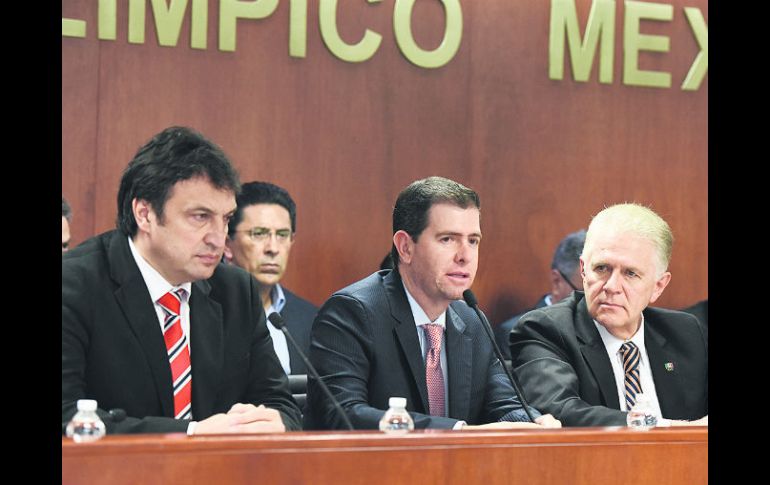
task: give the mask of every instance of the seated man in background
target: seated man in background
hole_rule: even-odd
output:
[[[579,289],[582,283],[579,268],[579,260],[585,239],[585,229],[568,234],[558,245],[553,255],[549,277],[551,281],[551,290],[539,300],[531,310],[551,305],[564,299],[574,291]],[[509,333],[526,311],[509,319],[494,327],[495,339],[505,359],[510,360]]]
[[[588,229],[580,263],[584,292],[575,292],[560,303],[526,313],[510,333],[510,347],[514,368],[525,395],[532,405],[557,417],[566,426],[626,425],[626,416],[640,392],[649,398],[661,424],[707,424],[708,404],[708,350],[706,336],[694,316],[683,312],[647,307],[658,299],[672,278],[667,270],[674,238],[667,223],[651,210],[637,204],[620,204],[604,209],[594,217]]]
[[[71,209],[68,203],[64,197],[62,197],[62,253],[68,251],[71,238],[70,231],[70,225],[72,218],[72,214]]]
[[[492,343],[483,330],[481,321],[467,304],[458,300],[472,284],[477,270],[479,244],[481,240],[479,198],[475,191],[442,177],[430,177],[411,184],[399,194],[393,212],[393,242],[392,255],[395,269],[379,271],[335,293],[320,309],[313,325],[309,357],[355,429],[375,429],[387,409],[389,397],[405,397],[416,428],[469,429],[490,423],[489,427],[560,427],[559,421],[530,408],[536,423],[530,423],[523,407],[492,350]],[[306,429],[342,429],[344,421],[312,377],[308,389],[308,405],[305,420]]]
[[[251,182],[242,185],[242,191],[236,198],[237,208],[229,223],[226,259],[252,274],[257,282],[262,308],[267,316],[274,312],[281,314],[290,333],[305,354],[308,352],[311,326],[318,309],[312,303],[299,297],[279,284],[287,268],[290,252],[296,238],[296,204],[285,189],[266,182]],[[306,374],[306,367],[296,350],[287,344],[286,336],[268,320],[268,326],[275,351],[286,374]]]
[[[228,222],[236,208],[235,196],[241,188],[236,171],[221,149],[191,129],[174,127],[162,131],[140,149],[123,173],[118,194],[118,229],[93,237],[62,256],[62,430],[75,413],[77,399],[96,399],[108,433],[186,432],[190,434],[278,432],[301,428],[301,413],[290,392],[287,378],[274,351],[258,296],[256,281],[248,273],[220,262],[224,250]],[[113,419],[109,409],[123,409]]]

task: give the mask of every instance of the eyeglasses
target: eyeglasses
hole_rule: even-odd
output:
[[[561,276],[574,291],[583,291],[579,289],[571,282],[571,281],[561,270],[557,269],[557,270]]]
[[[288,229],[282,229],[274,231],[267,228],[262,228],[259,227],[245,230],[237,230],[233,232],[242,232],[247,233],[252,240],[256,242],[266,242],[274,233],[278,243],[284,244],[291,241],[292,231]]]

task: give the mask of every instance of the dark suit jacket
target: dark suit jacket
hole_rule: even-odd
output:
[[[189,421],[173,419],[173,399],[170,367],[158,319],[146,285],[131,254],[126,235],[113,231],[90,239],[62,256],[62,429],[74,414],[77,399],[85,398],[96,399],[109,433],[152,432],[185,432]],[[254,279],[244,271],[220,264],[211,278],[193,283],[190,298],[190,312],[192,375],[192,411],[194,420],[201,420],[214,414],[226,412],[235,402],[261,404],[279,411],[287,429],[301,429],[301,414],[289,391],[287,379],[274,352]],[[129,417],[115,424],[105,411],[112,408],[123,408]]]
[[[681,309],[683,311],[689,313],[695,316],[698,320],[705,328],[707,331],[708,327],[708,299],[705,299],[689,307]]]
[[[313,304],[282,287],[286,300],[285,304],[280,313],[291,335],[303,352],[307,355],[309,351],[311,326],[318,310]],[[306,374],[307,370],[304,362],[293,346],[287,343],[289,352],[291,374]]]
[[[391,397],[405,397],[416,428],[451,428],[461,419],[472,425],[500,421],[527,421],[526,415],[498,360],[494,356],[490,342],[474,312],[463,301],[453,302],[447,310],[446,329],[446,351],[448,370],[448,418],[427,415],[428,397],[425,379],[425,368],[416,327],[398,270],[382,270],[334,294],[321,308],[313,324],[309,357],[356,429],[376,429]],[[343,422],[314,379],[310,379],[305,420],[306,429],[342,429]],[[540,414],[532,410],[535,417]]]
[[[626,413],[621,411],[611,364],[602,340],[587,309],[583,292],[574,292],[571,296],[556,304],[525,314],[510,334],[510,348],[513,359],[513,366],[528,402],[542,411],[553,414],[565,426],[589,426],[626,425]],[[645,344],[663,418],[692,420],[708,415],[708,353],[707,342],[701,327],[693,316],[682,312],[648,307],[644,310],[645,326]],[[673,363],[673,371],[666,371],[666,363]]]
[[[547,306],[546,300],[547,294],[542,296],[535,306],[528,310],[512,317],[494,327],[494,333],[496,342],[506,360],[511,360],[509,344],[509,333],[523,315],[529,311]]]

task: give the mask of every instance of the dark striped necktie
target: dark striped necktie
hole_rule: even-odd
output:
[[[636,401],[636,395],[642,392],[639,367],[640,358],[639,349],[632,341],[627,341],[621,347],[620,352],[622,357],[625,376],[624,378],[626,409],[630,411]]]
[[[182,329],[180,312],[181,306],[181,299],[185,297],[186,293],[185,289],[179,288],[164,294],[158,301],[165,313],[163,335],[167,350],[171,368],[174,399],[174,418],[179,419],[191,419],[191,362],[187,338]]]

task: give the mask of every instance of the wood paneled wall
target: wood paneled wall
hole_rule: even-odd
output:
[[[191,125],[221,146],[234,162],[244,181],[265,179],[288,189],[298,204],[298,236],[284,284],[320,305],[332,292],[376,270],[391,244],[391,210],[398,192],[413,180],[434,174],[452,178],[477,190],[481,197],[484,240],[474,291],[494,324],[533,304],[549,288],[547,274],[555,244],[567,233],[588,225],[591,216],[608,204],[632,200],[649,205],[670,223],[676,238],[671,268],[674,278],[657,305],[678,308],[708,297],[708,74],[697,91],[684,91],[679,88],[699,49],[682,7],[698,7],[708,23],[706,0],[668,0],[675,12],[672,21],[641,21],[640,32],[670,38],[669,53],[641,52],[639,68],[672,73],[672,88],[633,87],[623,84],[624,2],[616,4],[613,83],[599,84],[596,59],[588,82],[575,82],[566,52],[564,80],[548,78],[550,0],[462,0],[463,36],[458,52],[448,65],[433,70],[412,65],[399,51],[393,31],[393,0],[370,4],[361,0],[338,1],[337,24],[342,39],[355,44],[367,28],[383,36],[376,55],[362,63],[346,63],[330,53],[320,36],[317,0],[308,1],[306,58],[289,57],[289,1],[281,1],[273,14],[261,20],[238,20],[236,52],[218,50],[218,0],[209,1],[207,50],[191,49],[189,10],[176,47],[159,47],[149,1],[144,44],[129,44],[127,2],[117,2],[117,40],[97,40],[97,0],[62,0],[62,17],[86,20],[86,38],[62,37],[62,192],[74,209],[73,244],[114,226],[117,187],[122,171],[138,147],[167,125]],[[411,23],[416,41],[425,49],[435,49],[444,33],[443,8],[439,0],[418,0]],[[576,0],[582,35],[592,2]]]

